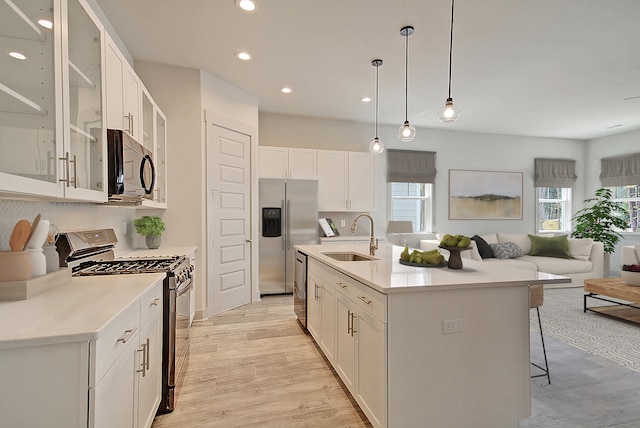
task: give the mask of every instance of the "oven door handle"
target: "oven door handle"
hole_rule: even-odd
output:
[[[176,297],[178,297],[184,294],[193,288],[193,281],[191,280],[190,279],[187,285],[182,287],[183,288],[176,289]]]

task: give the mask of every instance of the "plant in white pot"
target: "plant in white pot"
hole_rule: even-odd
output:
[[[134,220],[134,225],[136,232],[145,237],[147,247],[150,249],[155,249],[159,247],[161,242],[161,235],[165,230],[165,226],[162,220],[157,216],[144,216]]]
[[[584,204],[591,204],[591,206],[586,207],[576,212],[572,219],[575,231],[571,233],[572,238],[590,238],[603,244],[605,256],[604,265],[604,277],[609,276],[610,270],[610,256],[615,250],[616,246],[623,236],[619,232],[628,229],[628,224],[624,217],[628,216],[628,211],[622,206],[612,200],[612,191],[606,188],[601,188],[595,191],[595,197],[584,200]]]

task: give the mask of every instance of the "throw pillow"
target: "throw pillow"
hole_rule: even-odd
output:
[[[588,261],[590,257],[593,244],[593,240],[589,238],[568,238],[570,254],[573,258],[579,260]]]
[[[531,250],[529,254],[533,256],[541,256],[561,258],[572,258],[569,248],[568,237],[567,235],[562,235],[554,237],[542,237],[533,235],[529,235],[531,242]]]
[[[490,246],[483,238],[478,235],[474,235],[471,239],[475,241],[479,254],[482,259],[489,258],[495,258],[493,251]]]
[[[517,244],[521,249],[524,254],[529,254],[531,245],[529,239],[526,234],[517,234],[497,233],[497,238],[499,243],[512,242]]]
[[[503,242],[505,243],[489,244],[496,258],[501,259],[508,259],[513,258],[520,257],[524,255],[522,250],[516,243],[512,242]]]

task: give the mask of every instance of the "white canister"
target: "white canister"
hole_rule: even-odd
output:
[[[57,252],[55,244],[51,244],[43,246],[43,251],[46,261],[46,271],[47,273],[51,272],[58,271],[60,262],[59,259],[59,253]]]
[[[31,267],[32,277],[37,277],[45,275],[47,271],[47,267],[46,258],[41,247],[34,249],[28,249],[24,251],[26,251],[31,263]]]

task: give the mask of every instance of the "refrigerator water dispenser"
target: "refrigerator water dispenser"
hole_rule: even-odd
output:
[[[262,208],[262,237],[279,237],[282,235],[281,224],[282,224],[281,217],[281,208]]]

